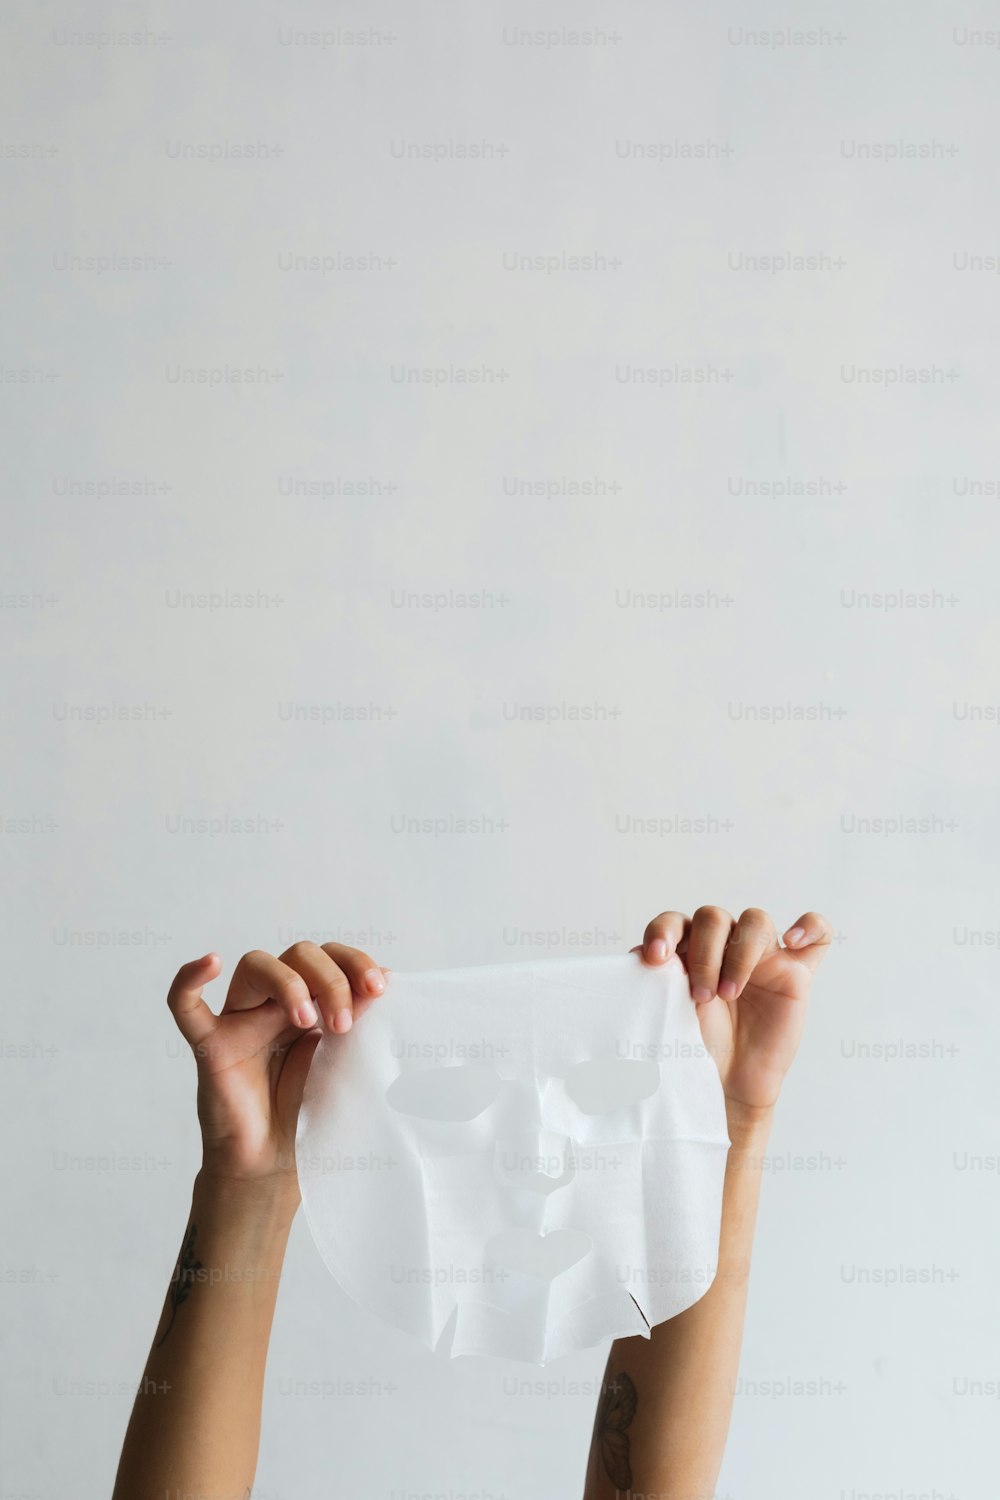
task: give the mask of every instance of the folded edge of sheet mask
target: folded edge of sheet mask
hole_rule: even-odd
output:
[[[723,1091],[715,1064],[705,1047],[681,960],[653,967],[630,954],[408,973],[392,971],[386,989],[346,1035],[323,1033],[312,1062],[298,1123],[296,1155],[304,1212],[328,1271],[351,1298],[435,1350],[453,1320],[452,1355],[485,1354],[542,1364],[610,1338],[647,1333],[704,1296],[715,1276],[728,1137]]]

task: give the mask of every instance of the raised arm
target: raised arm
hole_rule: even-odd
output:
[[[765,1154],[776,1100],[802,1033],[811,976],[830,943],[830,926],[818,913],[805,913],[784,935],[782,948],[767,913],[751,908],[736,921],[718,907],[702,907],[690,919],[677,912],[664,912],[648,925],[640,950],[646,962],[662,964],[676,951],[685,963],[705,1042],[717,1062],[724,1089],[731,1146],[725,1176],[719,1253],[715,1279],[706,1294],[682,1314],[654,1328],[649,1338],[619,1339],[612,1345],[596,1413],[585,1486],[585,1500],[622,1500],[634,1492],[664,1500],[711,1500],[724,1452],[741,1349],[753,1237]]]
[[[164,1496],[191,1495],[201,1500],[247,1500],[256,1470],[266,1354],[288,1233],[299,1201],[294,1154],[295,1129],[305,1081],[321,1022],[334,1032],[347,1031],[360,1010],[384,989],[386,972],[364,953],[337,944],[300,943],[278,958],[256,950],[238,963],[221,1015],[215,1016],[202,997],[203,987],[219,973],[220,959],[213,953],[180,969],[167,1001],[196,1058],[203,1156],[177,1258],[124,1441],[113,1500],[164,1500]]]

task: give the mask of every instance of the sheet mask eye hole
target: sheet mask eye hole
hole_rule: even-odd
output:
[[[605,1058],[585,1061],[574,1065],[565,1077],[566,1092],[583,1114],[593,1115],[613,1113],[648,1098],[658,1090],[660,1079],[659,1065],[654,1061]]]
[[[411,1072],[400,1075],[387,1089],[386,1098],[389,1106],[401,1113],[435,1121],[452,1122],[470,1121],[494,1103],[502,1080],[493,1068],[474,1065],[456,1065]]]

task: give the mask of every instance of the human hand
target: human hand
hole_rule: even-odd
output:
[[[690,917],[674,911],[662,912],[649,923],[638,951],[648,964],[664,964],[675,952],[687,971],[705,1045],[716,1060],[728,1105],[751,1112],[772,1109],[801,1039],[812,976],[831,943],[832,931],[824,916],[807,911],[783,934],[781,947],[772,918],[759,908],[748,908],[736,921],[727,911],[715,906],[702,906]]]
[[[214,1014],[203,998],[203,987],[219,975],[222,960],[215,952],[181,967],[171,986],[167,1000],[179,1029],[194,1051],[198,1072],[198,1111],[203,1140],[202,1178],[276,1185],[298,1200],[294,1146],[297,1117],[312,1055],[322,1031],[319,1019],[335,1034],[349,1030],[353,1020],[384,990],[388,972],[361,951],[334,943],[298,942],[277,958],[258,949],[244,955],[236,966],[221,1014]]]

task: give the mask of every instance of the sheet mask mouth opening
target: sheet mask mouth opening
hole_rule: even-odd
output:
[[[522,1228],[510,1228],[502,1231],[490,1239],[485,1247],[488,1260],[509,1270],[550,1282],[584,1259],[593,1250],[593,1240],[583,1231],[567,1229],[554,1230],[546,1234]]]

